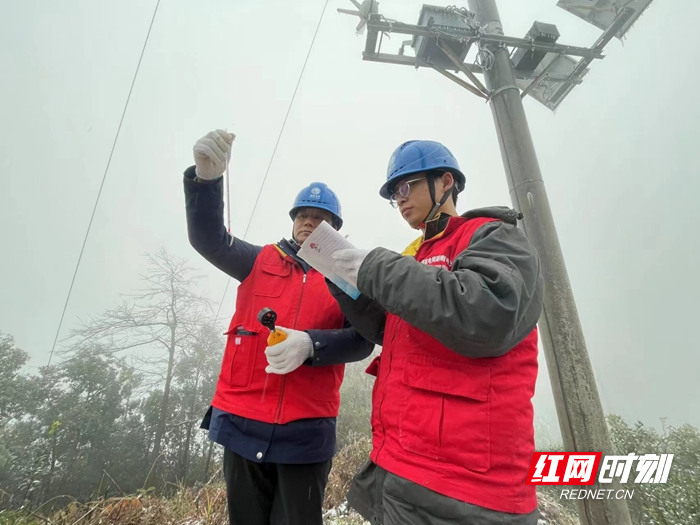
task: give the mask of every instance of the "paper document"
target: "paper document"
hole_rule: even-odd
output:
[[[337,286],[344,292],[355,300],[360,295],[360,291],[335,272],[333,263],[332,254],[339,250],[356,248],[325,221],[320,223],[314,231],[304,242],[297,255],[318,271]]]

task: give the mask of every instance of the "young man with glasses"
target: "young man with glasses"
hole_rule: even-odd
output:
[[[400,146],[391,157],[386,182],[378,193],[400,211],[403,220],[423,234],[400,255],[384,248],[344,250],[335,254],[336,270],[363,293],[356,302],[329,283],[346,317],[364,337],[384,348],[366,371],[375,376],[372,419],[373,447],[369,461],[355,478],[347,501],[374,525],[489,525],[502,524],[537,525],[536,488],[525,483],[534,447],[533,409],[532,404],[537,373],[537,323],[542,309],[543,286],[538,255],[516,223],[522,216],[512,209],[497,207],[473,210],[459,216],[456,211],[456,195],[464,190],[466,179],[455,158],[445,146],[431,141],[410,141]]]
[[[291,238],[263,246],[254,245],[229,234],[224,227],[223,173],[229,158],[234,135],[218,129],[201,138],[194,146],[195,165],[185,170],[184,181],[189,242],[205,259],[240,283],[237,291],[236,308],[229,326],[221,370],[212,404],[202,423],[210,438],[224,447],[223,472],[227,488],[230,525],[322,525],[322,507],[326,483],[336,449],[336,421],[340,400],[339,392],[344,372],[344,363],[364,359],[372,353],[373,345],[352,329],[325,285],[323,276],[296,255],[300,245],[324,220],[339,230],[343,223],[340,204],[334,192],[323,183],[313,183],[299,192],[289,213],[293,223]],[[287,339],[271,347],[266,346],[269,330],[259,323],[257,315],[264,308],[272,308],[277,315],[276,328],[286,333]]]

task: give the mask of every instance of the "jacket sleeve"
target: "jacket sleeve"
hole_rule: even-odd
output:
[[[346,319],[345,328],[334,330],[307,330],[313,344],[313,356],[305,364],[312,366],[321,366],[342,364],[360,361],[370,356],[374,348],[374,344],[367,340],[354,329]]]
[[[468,247],[457,256],[451,271],[423,264],[411,257],[402,256],[383,248],[376,248],[369,253],[359,270],[358,287],[363,294],[376,301],[387,310],[428,334],[455,352],[468,357],[494,357],[502,355],[522,341],[536,326],[543,306],[544,287],[539,258],[524,233],[515,226],[495,220],[484,225],[475,232]]]
[[[343,313],[353,328],[367,340],[377,345],[382,345],[385,327],[386,315],[386,310],[378,302],[373,300],[366,295],[361,294],[355,301],[330,281],[325,279],[331,293],[338,303]]]
[[[250,273],[262,247],[251,244],[243,240],[233,237],[233,243],[224,225],[223,178],[210,182],[195,182],[195,169],[193,165],[184,172],[184,186],[188,235],[191,246],[208,261],[225,273],[239,281],[243,281]]]

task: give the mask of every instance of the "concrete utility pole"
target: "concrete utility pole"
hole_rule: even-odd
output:
[[[488,45],[495,58],[492,67],[484,72],[487,88],[491,93],[490,103],[496,127],[513,206],[524,215],[524,231],[539,253],[542,261],[546,289],[544,311],[539,324],[564,445],[567,451],[602,451],[603,455],[612,454],[612,448],[602,407],[562,253],[519,89],[516,85],[513,67],[507,48]],[[607,499],[578,499],[580,522],[589,525],[622,525],[631,524],[627,503],[623,500]],[[504,34],[495,0],[469,0],[469,8],[475,15],[475,20],[490,33]],[[604,488],[596,483],[593,489]]]
[[[577,0],[559,0],[559,6],[605,31],[591,49],[554,44],[560,35],[555,26],[536,22],[524,40],[505,36],[495,0],[469,0],[469,10],[424,5],[418,26],[388,20],[379,14],[377,2],[366,0],[361,4],[352,0],[359,10],[353,13],[362,19],[357,30],[369,28],[363,59],[371,61],[432,68],[477,96],[488,99],[492,110],[513,206],[524,215],[524,231],[541,256],[546,286],[544,311],[539,324],[564,445],[567,451],[612,453],[612,448],[585,341],[522,101],[527,94],[554,110],[575,86],[579,84],[593,60],[603,58],[602,50],[614,36],[621,38],[652,0],[633,0],[620,9],[610,0],[594,0],[585,5]],[[583,525],[631,525],[627,501],[614,499],[577,499],[580,520]],[[413,39],[404,42],[398,55],[381,53],[381,35],[389,32],[412,35]],[[480,47],[475,65],[463,62],[474,42]],[[597,483],[588,489],[620,489],[617,484],[601,486]],[[409,44],[415,49],[416,57],[405,56],[404,47]],[[465,73],[470,83],[447,70]],[[483,73],[486,87],[476,78],[475,73]],[[515,48],[512,57],[508,47]]]

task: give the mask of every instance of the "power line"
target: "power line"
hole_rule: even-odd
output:
[[[126,101],[112,146],[110,153],[91,215],[78,259],[66,299],[52,346],[47,366],[49,367],[55,350],[75,282],[80,265],[98,206],[107,176],[115,150],[136,81],[149,39],[159,7],[160,0],[157,0],[153,14],[137,65]]]
[[[72,279],[48,360],[47,367],[50,366],[60,333],[87,242],[105,183],[123,124],[135,84],[160,4],[160,0],[157,0],[149,27],[130,88],[115,137],[88,225],[76,266]],[[272,165],[292,108],[319,31],[329,0],[325,0],[314,34],[298,79],[269,162],[244,234],[243,239],[247,237],[251,224]],[[214,320],[217,321],[231,281],[229,277]]]
[[[279,133],[259,191],[257,195],[254,207],[252,211],[242,239],[246,239],[249,230],[262,193],[279,145],[298,91],[302,79],[319,31],[329,0],[325,0],[325,2],[320,16],[309,48],[298,79],[284,119]],[[218,321],[219,315],[231,281],[229,276],[215,317],[214,324]]]

